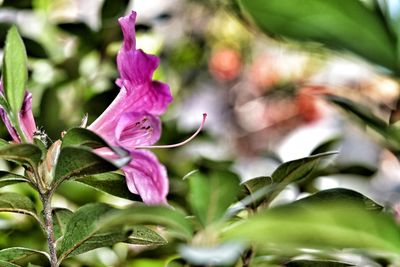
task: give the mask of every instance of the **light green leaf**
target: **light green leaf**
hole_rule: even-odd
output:
[[[123,198],[135,201],[139,201],[141,200],[139,196],[132,193],[128,190],[126,183],[125,177],[121,174],[110,172],[105,173],[93,175],[82,177],[77,178],[75,181],[85,184],[94,188],[105,192],[112,195]]]
[[[161,236],[156,232],[149,228],[144,226],[135,226],[131,228],[132,232],[129,237],[127,241],[124,241],[127,243],[141,245],[163,245],[167,244],[167,241]]]
[[[36,213],[35,206],[35,204],[27,197],[23,195],[16,193],[6,192],[8,193],[1,193],[0,196],[0,212],[12,212],[24,214],[33,216],[33,217],[39,221],[40,221]]]
[[[25,182],[30,183],[30,180],[23,176],[17,174],[11,173],[4,171],[0,171],[0,188],[3,187],[14,184],[19,183]]]
[[[342,262],[325,260],[294,260],[289,262],[284,265],[286,267],[342,267],[355,266],[355,265]]]
[[[262,211],[258,214],[231,226],[223,234],[223,240],[243,241],[267,249],[273,247],[277,254],[301,248],[311,248],[323,250],[342,249],[346,248],[361,249],[372,252],[387,253],[391,255],[399,255],[400,249],[400,230],[392,215],[385,214],[365,209],[364,205],[347,199],[343,200],[334,199],[330,201],[326,200],[321,203],[317,201],[305,199],[294,203]]]
[[[211,173],[206,176],[198,172],[190,176],[188,180],[189,180],[190,191],[189,196],[189,201],[192,210],[204,227],[223,218],[224,215],[227,209],[235,200],[240,190],[240,181],[237,175],[227,171],[217,171]]]
[[[18,265],[4,261],[0,261],[0,267],[20,267],[22,266]]]
[[[58,239],[64,235],[66,231],[66,227],[69,221],[73,215],[73,212],[67,209],[63,208],[56,208],[54,209],[53,210],[53,223],[55,239]]]
[[[116,166],[111,162],[97,155],[88,148],[80,147],[64,147],[61,151],[59,157],[56,167],[54,179],[53,183],[57,186],[64,181],[73,177],[81,177],[85,176],[113,171],[117,170],[119,166]]]
[[[300,6],[296,1],[288,0],[254,0],[250,1],[246,0],[239,0],[241,6],[244,10],[264,32],[271,35],[287,37],[295,40],[319,42],[331,48],[349,50],[361,56],[366,59],[383,66],[396,72],[398,71],[398,60],[396,52],[396,40],[389,32],[381,15],[377,12],[364,6],[359,0],[302,0]]]
[[[48,261],[49,257],[48,254],[42,251],[27,248],[21,247],[10,247],[12,248],[8,248],[1,250],[0,251],[0,259],[1,261],[5,261],[11,263],[17,263],[17,264],[26,259],[34,256],[38,256],[46,258]]]
[[[42,152],[38,146],[31,144],[12,144],[14,145],[0,146],[0,158],[3,159],[7,160],[14,161],[21,164],[28,164],[33,167],[36,167],[37,165],[40,161],[42,157]]]
[[[3,82],[6,98],[14,114],[18,114],[21,108],[23,102],[28,74],[27,69],[27,57],[25,47],[16,27],[12,26],[7,34],[5,46],[4,50],[3,67]]]
[[[116,227],[126,225],[132,226],[143,225],[155,225],[164,226],[168,231],[169,235],[173,235],[182,239],[187,239],[191,238],[193,230],[189,222],[182,213],[177,210],[174,210],[165,206],[154,206],[134,205],[124,209],[114,211],[98,223],[100,227]]]

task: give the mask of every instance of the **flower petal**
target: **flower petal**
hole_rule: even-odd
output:
[[[117,144],[133,152],[136,146],[147,145],[151,145],[155,143],[159,140],[161,132],[161,123],[158,118],[147,113],[130,112],[128,113],[124,113],[120,118],[117,124],[115,131],[115,136]]]
[[[128,187],[132,193],[138,193],[146,204],[165,204],[169,186],[168,183],[168,179],[166,169],[162,164],[160,164],[155,155],[148,151],[142,150],[138,150],[131,153],[133,158],[129,165],[122,168],[125,174]]]
[[[132,49],[136,49],[135,27],[136,16],[136,12],[132,11],[130,14],[124,17],[119,18],[119,23],[123,32],[124,40],[122,49],[127,51]]]
[[[21,126],[26,136],[31,143],[33,140],[33,136],[36,130],[36,126],[32,111],[32,95],[31,93],[26,91],[23,104],[20,112],[19,113],[19,121],[20,119]]]
[[[156,56],[147,54],[140,49],[138,50],[131,50],[127,51],[123,50],[120,50],[117,56],[117,64],[121,79],[117,81],[117,84],[122,87],[122,85],[129,88],[127,90],[134,90],[136,86],[140,85],[144,83],[148,83],[152,81],[153,75],[159,64],[159,58]],[[125,80],[129,81],[129,86],[125,84]]]

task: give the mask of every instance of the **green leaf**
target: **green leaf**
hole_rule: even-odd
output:
[[[366,7],[358,0],[306,0],[302,1],[300,6],[297,2],[290,0],[254,0],[250,1],[244,0],[239,0],[241,6],[244,10],[264,32],[271,35],[287,37],[295,40],[319,42],[329,47],[337,49],[345,49],[353,52],[375,63],[379,64],[396,72],[398,69],[396,49],[395,44],[396,42],[389,32],[382,17],[375,11]]]
[[[5,261],[11,263],[17,263],[17,264],[22,261],[34,256],[38,256],[46,258],[48,261],[49,257],[48,254],[42,251],[27,248],[21,247],[10,247],[12,248],[8,248],[0,250],[0,261]]]
[[[367,210],[375,211],[379,211],[383,210],[383,206],[377,203],[371,199],[355,191],[349,189],[341,188],[334,188],[332,189],[320,191],[310,196],[300,200],[296,201],[297,204],[301,204],[304,203],[308,205],[311,203],[326,203],[328,204],[335,201],[342,203],[348,202],[357,204],[363,207]]]
[[[23,195],[16,193],[6,192],[8,193],[1,193],[0,196],[0,212],[11,212],[20,213],[33,216],[33,217],[39,221],[38,217],[36,213],[35,204],[27,197]]]
[[[140,201],[141,199],[139,196],[132,193],[128,190],[126,183],[125,177],[119,173],[108,172],[108,173],[92,175],[78,178],[75,181],[85,184],[94,188],[105,192],[115,196],[127,199],[136,201]]]
[[[313,172],[315,168],[319,163],[321,159],[336,154],[336,152],[327,152],[295,160],[286,162],[280,165],[271,175],[273,183],[276,186],[271,194],[266,197],[266,201],[269,202],[273,200],[285,187],[291,183],[306,179]]]
[[[143,226],[135,226],[131,228],[132,232],[127,241],[124,241],[127,243],[139,245],[163,245],[167,244],[167,241],[160,235],[156,232],[147,227]]]
[[[5,46],[4,50],[3,69],[3,82],[6,98],[14,114],[18,114],[21,108],[23,102],[28,74],[27,69],[27,57],[25,47],[16,27],[12,26],[7,34]]]
[[[391,255],[398,255],[400,251],[400,230],[392,215],[366,210],[364,205],[348,200],[336,200],[320,202],[312,200],[308,202],[304,200],[266,210],[241,222],[230,226],[223,234],[223,240],[242,241],[267,249],[272,247],[277,254],[301,248],[312,248],[322,250],[343,249],[347,248],[358,249],[374,252],[387,253]]]
[[[67,225],[69,221],[73,215],[73,212],[67,209],[63,208],[56,208],[52,210],[53,214],[53,223],[55,239],[57,240],[65,234]]]
[[[97,155],[89,149],[82,147],[64,147],[61,151],[59,157],[56,167],[54,179],[53,183],[57,186],[64,181],[73,177],[79,177],[96,174],[108,172],[117,170],[119,166],[116,166],[111,162]]]
[[[121,16],[125,13],[127,5],[129,4],[129,0],[105,0],[102,7],[101,12],[101,17],[103,21],[103,23],[106,22],[111,19],[115,19]]]
[[[198,172],[189,177],[189,187],[190,185],[189,201],[192,210],[204,227],[205,226],[222,219],[227,209],[235,200],[240,190],[240,181],[237,175],[227,171],[215,171],[206,176]]]
[[[30,183],[30,180],[23,176],[17,174],[11,173],[4,171],[0,171],[0,188],[3,187],[14,184],[24,182]]]
[[[241,184],[245,190],[245,194],[251,196],[255,196],[256,192],[263,189],[272,184],[272,177],[263,176],[261,177],[256,177],[252,179],[246,181]],[[255,208],[263,201],[262,197],[261,196],[253,199],[252,200],[250,204]]]
[[[37,167],[36,166],[40,161],[42,157],[42,152],[38,146],[31,144],[12,144],[14,145],[0,146],[0,157],[1,159],[13,161],[22,164],[28,164],[33,167]]]
[[[0,261],[0,267],[20,267],[20,266],[15,264],[4,261]]]
[[[286,267],[338,267],[355,266],[355,265],[342,262],[335,261],[321,260],[294,260],[289,262],[284,265]]]
[[[339,136],[337,136],[323,142],[313,149],[310,155],[314,155],[331,151],[336,149],[338,145],[338,143],[343,139]]]
[[[100,203],[96,203],[92,204],[88,204],[78,209],[70,219],[66,227],[64,236],[59,249],[59,263],[65,258],[69,256],[80,254],[99,247],[108,246],[118,242],[122,242],[128,239],[131,231],[123,228],[107,228],[98,226],[98,221],[108,213],[109,213],[115,209],[108,205]]]
[[[133,226],[142,225],[157,225],[166,227],[170,235],[173,235],[179,238],[186,239],[190,239],[193,231],[190,223],[181,212],[164,206],[153,206],[135,205],[124,209],[114,211],[108,216],[99,222],[99,226],[104,227],[116,227],[124,225],[129,225]]]

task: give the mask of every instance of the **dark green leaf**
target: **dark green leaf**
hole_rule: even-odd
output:
[[[273,184],[277,186],[272,193],[266,199],[267,203],[268,202],[272,201],[285,187],[291,183],[300,181],[306,179],[313,172],[315,168],[319,163],[321,159],[333,155],[337,152],[329,152],[313,155],[308,157],[286,162],[282,164],[275,170],[271,176],[273,181]]]
[[[57,186],[64,181],[73,177],[79,177],[107,172],[114,171],[118,169],[113,163],[97,155],[89,149],[82,147],[64,147],[61,151],[56,167],[55,173],[54,180],[55,185]]]
[[[2,187],[18,183],[25,182],[30,183],[30,180],[23,176],[17,174],[11,173],[4,171],[0,171],[0,187]]]
[[[135,205],[124,209],[115,211],[98,223],[102,227],[115,227],[125,225],[135,226],[140,225],[158,225],[166,227],[169,233],[181,238],[187,239],[192,236],[192,228],[189,222],[181,212],[164,206],[153,206]]]
[[[345,248],[362,249],[373,252],[378,252],[398,255],[400,251],[400,230],[392,215],[380,213],[365,209],[365,206],[351,200],[339,201],[336,199],[319,203],[313,200],[309,202],[304,201],[300,203],[295,202],[291,204],[266,210],[242,222],[232,226],[224,232],[224,240],[241,240],[252,244],[256,244],[267,249],[273,247],[277,254],[300,248],[330,249],[341,249]]]
[[[337,148],[338,143],[342,140],[342,138],[338,136],[329,139],[315,147],[310,154],[310,155],[314,155],[331,151]]]
[[[66,227],[64,236],[59,249],[59,260],[60,262],[65,258],[71,255],[76,255],[96,248],[110,245],[119,242],[121,242],[127,239],[129,235],[126,231],[116,228],[114,230],[104,231],[101,234],[102,228],[97,226],[97,222],[108,213],[115,209],[105,204],[99,203],[95,203],[93,204],[88,204],[78,209],[70,219]]]
[[[53,210],[53,223],[55,239],[57,239],[64,235],[66,230],[66,227],[69,221],[73,215],[73,212],[67,209],[63,208],[56,208],[54,209]]]
[[[82,177],[75,180],[79,182],[88,185],[97,189],[118,197],[124,198],[136,201],[140,201],[141,199],[139,196],[132,193],[128,190],[126,183],[125,177],[117,173],[110,172],[106,173]]]
[[[48,254],[42,251],[40,251],[32,249],[20,247],[10,247],[12,248],[8,248],[1,250],[0,251],[0,261],[4,261],[12,263],[18,263],[21,261],[34,256],[38,256],[43,257],[47,259],[49,259],[49,258]]]
[[[14,145],[0,146],[0,158],[3,159],[17,162],[18,163],[25,164],[29,164],[30,166],[35,167],[40,161],[42,157],[42,152],[38,146],[31,144],[12,144]]]
[[[337,267],[356,266],[354,265],[342,262],[335,261],[321,260],[294,260],[289,262],[284,265],[286,267]]]
[[[69,146],[84,146],[95,149],[95,148],[108,147],[122,157],[124,157],[126,162],[125,164],[129,162],[130,158],[129,157],[129,153],[121,148],[117,147],[113,147],[108,144],[104,139],[93,132],[85,128],[77,127],[78,128],[73,128],[68,131],[65,135],[62,140],[62,148]]]
[[[262,177],[257,177],[250,179],[246,181],[241,184],[246,190],[248,194],[252,194],[258,190],[262,188],[271,184],[272,182],[272,178],[267,176],[260,176]]]
[[[102,7],[101,12],[101,17],[103,21],[105,21],[109,19],[115,19],[121,16],[125,13],[126,8],[129,3],[129,0],[105,0]]]
[[[326,203],[328,204],[332,202],[336,202],[345,203],[347,202],[357,204],[364,207],[367,210],[372,210],[379,211],[383,210],[383,206],[375,202],[371,199],[355,191],[349,189],[341,188],[334,188],[332,189],[320,191],[310,196],[297,201],[295,202],[298,204],[304,203],[308,205],[311,203]]]
[[[220,220],[225,214],[227,209],[235,200],[240,190],[240,181],[237,175],[227,171],[217,171],[211,173],[206,176],[198,172],[189,177],[189,187],[190,185],[189,201],[193,212],[204,226],[208,225],[213,222]]]
[[[12,26],[10,30],[8,31],[4,50],[3,69],[3,82],[6,98],[14,114],[18,114],[21,108],[23,102],[28,74],[27,71],[27,57],[25,47],[16,27]]]
[[[386,67],[396,72],[398,67],[395,40],[390,34],[381,16],[365,6],[359,0],[303,0],[300,5],[292,0],[254,0],[250,1],[244,0],[239,0],[242,7],[252,18],[259,27],[268,34],[287,37],[297,40],[304,41],[314,41],[322,43],[329,47],[349,50],[373,62]]]
[[[147,227],[143,226],[135,226],[131,228],[132,232],[127,241],[125,242],[127,243],[141,245],[164,245],[168,242],[165,239],[156,232]]]

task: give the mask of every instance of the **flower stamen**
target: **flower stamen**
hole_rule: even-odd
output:
[[[201,131],[203,129],[207,116],[207,115],[205,112],[203,115],[203,119],[200,126],[194,134],[187,139],[181,142],[176,144],[166,145],[161,145],[143,146],[136,146],[135,149],[156,149],[173,148],[178,147],[186,144],[193,140]]]

